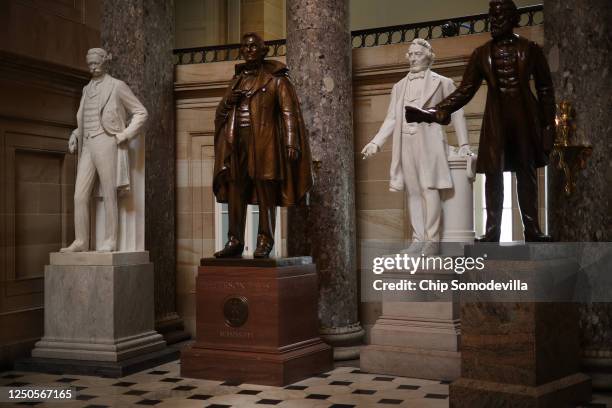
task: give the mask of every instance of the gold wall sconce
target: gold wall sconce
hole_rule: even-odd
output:
[[[587,161],[592,153],[592,148],[590,145],[577,143],[576,135],[575,111],[570,101],[562,101],[557,105],[556,130],[556,134],[555,141],[551,157],[556,163],[556,168],[563,172],[565,181],[564,187],[564,191],[567,196],[571,195],[576,189],[576,176],[578,172],[586,168]]]

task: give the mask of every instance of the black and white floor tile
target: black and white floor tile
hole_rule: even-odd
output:
[[[155,368],[118,379],[88,376],[15,372],[0,373],[0,386],[50,385],[69,385],[77,388],[77,400],[67,402],[14,404],[17,406],[93,408],[112,407],[143,407],[147,406],[181,408],[247,408],[284,407],[293,408],[408,407],[421,408],[448,408],[448,384],[436,381],[413,379],[364,373],[353,367],[339,367],[330,372],[307,379],[285,387],[276,387],[202,380],[180,377],[180,364],[176,361]]]
[[[153,406],[157,408],[263,408],[268,407],[291,408],[333,408],[372,407],[449,408],[448,382],[425,380],[364,373],[353,367],[339,367],[330,372],[307,379],[285,387],[276,387],[181,378],[179,361],[175,361],[158,367],[118,379],[89,376],[31,373],[15,371],[0,373],[0,386],[52,385],[69,385],[77,388],[77,399],[69,402],[37,403],[23,403],[5,406],[23,407],[29,406],[59,408],[64,407],[71,408],[140,407]],[[606,403],[595,399],[591,407],[604,408]]]

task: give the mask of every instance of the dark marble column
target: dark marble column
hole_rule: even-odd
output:
[[[311,194],[310,207],[290,210],[288,244],[290,255],[312,255],[317,265],[320,283],[319,315],[322,337],[334,347],[335,359],[357,358],[363,332],[358,320],[357,272],[355,259],[356,251],[354,159],[352,116],[352,94],[351,51],[349,17],[349,2],[342,0],[287,0],[287,62],[298,93],[309,135],[314,164],[315,186]]]
[[[612,33],[610,26],[612,13],[609,0],[548,0],[544,2],[545,24],[545,48],[552,71],[558,101],[566,100],[572,103],[576,111],[578,139],[592,144],[593,152],[585,169],[576,176],[576,190],[570,197],[563,195],[563,175],[550,165],[549,206],[549,223],[554,237],[561,241],[612,241],[611,225],[612,203],[612,168],[610,158],[612,154],[610,113],[612,109],[612,62],[611,53]],[[593,387],[612,386],[612,303],[596,303],[581,307],[582,345],[583,360],[587,370],[593,377]]]
[[[155,272],[155,305],[156,329],[165,336],[169,344],[189,336],[183,330],[182,321],[176,313],[176,277],[175,222],[175,165],[173,75],[174,69],[172,55],[174,44],[174,1],[135,0],[102,0],[101,36],[102,47],[113,54],[111,74],[126,82],[148,110],[149,115],[145,135],[145,249],[149,251]]]

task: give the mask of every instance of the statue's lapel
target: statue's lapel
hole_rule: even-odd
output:
[[[110,97],[115,85],[115,81],[108,75],[106,75],[102,82],[99,86],[100,96],[99,102],[100,104],[99,109],[101,113]]]
[[[426,103],[430,100],[433,94],[434,94],[441,82],[438,75],[433,73],[430,69],[427,69],[424,79],[424,84],[421,99],[419,105],[420,107],[424,107]]]
[[[262,67],[259,72],[257,79],[253,88],[253,90],[248,93],[247,92],[247,97],[249,97],[256,93],[264,88],[273,77],[274,76],[269,73]]]

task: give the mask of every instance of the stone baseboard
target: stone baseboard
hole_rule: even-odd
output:
[[[138,335],[120,339],[116,341],[108,343],[100,342],[81,342],[70,339],[62,339],[44,338],[37,342],[35,348],[32,352],[32,357],[49,358],[58,358],[78,360],[108,361],[115,362],[127,359],[142,354],[153,352],[164,348],[166,343],[161,335],[154,331],[149,331]]]
[[[450,392],[450,408],[485,408],[496,407],[519,408],[575,408],[577,404],[588,403],[591,398],[591,379],[583,373],[578,373],[538,386],[530,386],[500,383],[460,378],[452,383],[449,388]]]
[[[48,358],[34,357],[18,360],[14,364],[14,369],[20,371],[29,371],[45,373],[57,373],[79,375],[90,375],[117,378],[155,367],[165,363],[177,360],[180,355],[179,347],[167,347],[165,348],[119,361],[104,361],[82,360],[58,358]]]
[[[445,351],[404,347],[379,345],[368,345],[363,348],[360,357],[360,369],[365,372],[435,380],[451,381],[459,377],[461,356],[460,352],[454,351]]]
[[[158,351],[166,347],[166,343],[161,335],[154,330],[154,277],[153,264],[149,263],[148,252],[100,252],[50,253],[51,264],[45,267],[45,336],[37,343],[31,355],[35,358],[107,362],[117,362]]]

